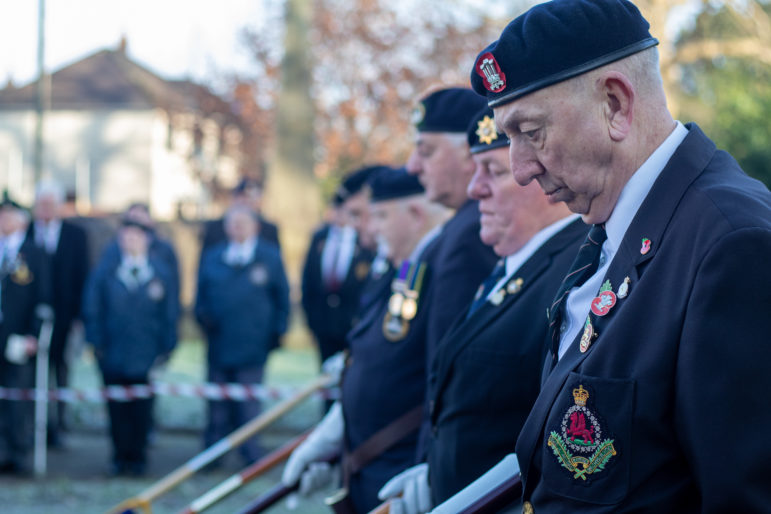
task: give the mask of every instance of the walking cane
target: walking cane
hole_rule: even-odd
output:
[[[35,393],[34,401],[35,407],[34,424],[35,428],[34,439],[33,468],[35,477],[41,477],[46,474],[47,466],[48,385],[49,373],[49,351],[53,328],[54,313],[51,307],[41,303],[36,309],[36,314],[42,321],[37,343],[36,364]]]
[[[238,473],[233,475],[193,501],[186,509],[182,510],[179,514],[199,514],[224,498],[245,484],[256,478],[288,458],[291,453],[309,436],[310,430],[285,444],[281,447],[255,462]]]
[[[248,439],[275,421],[318,390],[330,386],[335,382],[337,378],[327,375],[322,375],[292,397],[285,400],[264,413],[258,416],[194,457],[136,496],[128,499],[107,511],[111,514],[135,514],[137,509],[147,514],[151,514],[151,503],[156,499],[192,476],[192,475],[229,451],[239,446]]]

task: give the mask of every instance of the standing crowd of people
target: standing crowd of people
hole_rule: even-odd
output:
[[[26,389],[35,388],[35,358],[41,326],[40,306],[50,306],[54,314],[50,350],[50,374],[56,387],[67,387],[73,338],[79,333],[91,347],[105,386],[140,386],[149,384],[151,371],[165,365],[177,343],[177,327],[181,312],[179,263],[173,245],[159,234],[146,204],[132,203],[121,216],[116,234],[99,252],[97,261],[91,265],[87,231],[76,221],[63,217],[64,192],[55,182],[45,181],[37,186],[34,205],[30,212],[6,194],[0,206],[0,387]],[[288,323],[289,289],[280,254],[277,227],[260,216],[261,183],[245,177],[232,192],[231,204],[223,218],[204,223],[201,234],[201,253],[194,314],[208,343],[207,380],[217,383],[260,384],[268,352],[277,347]],[[146,473],[148,437],[153,427],[153,397],[125,401],[108,399],[109,432],[113,450],[109,465],[109,474],[140,476]],[[32,402],[0,399],[0,472],[23,475],[31,471],[32,423]],[[202,444],[209,446],[259,413],[258,401],[222,401],[209,401],[207,425]],[[47,442],[50,447],[61,447],[67,418],[62,402],[53,402],[49,415]],[[250,463],[262,454],[257,440],[243,446],[243,457]]]
[[[294,451],[283,469],[282,482],[304,494],[334,481],[342,487],[329,501],[338,512],[366,513],[390,500],[392,512],[421,513],[444,504],[443,512],[462,512],[470,499],[489,500],[501,477],[521,477],[516,497],[497,497],[496,508],[532,512],[765,512],[770,504],[771,273],[762,258],[771,254],[771,191],[748,176],[693,123],[683,124],[670,115],[649,24],[629,0],[551,0],[532,7],[505,27],[498,40],[478,52],[467,87],[438,87],[419,98],[413,114],[415,147],[404,166],[366,166],[345,176],[329,207],[328,221],[311,238],[302,274],[302,305],[326,372],[338,377],[340,400],[327,402],[323,419]],[[194,312],[208,342],[208,381],[261,382],[267,355],[286,331],[290,296],[275,227],[259,216],[260,187],[244,182],[223,219],[206,225]],[[82,300],[87,339],[93,346],[106,384],[147,383],[149,370],[176,345],[179,275],[171,247],[156,235],[145,206],[127,210],[116,240],[91,272]],[[13,360],[12,341],[23,357],[35,352],[35,304],[50,300],[66,221],[52,221],[41,204],[26,238],[28,217],[18,206],[4,201],[1,209],[3,386],[30,386],[30,360]],[[150,419],[149,401],[110,406],[114,472],[142,474]],[[208,445],[260,412],[257,402],[211,402],[205,440]],[[27,419],[20,403],[2,402],[4,470],[20,468]],[[247,462],[262,455],[258,440],[241,448]],[[341,466],[331,466],[330,456],[341,455]]]

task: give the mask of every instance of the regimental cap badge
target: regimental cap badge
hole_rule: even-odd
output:
[[[483,119],[478,122],[477,127],[476,134],[480,142],[487,145],[491,144],[494,140],[498,139],[498,136],[494,120],[488,116],[486,114]]]
[[[502,91],[506,86],[506,77],[495,58],[491,52],[485,52],[478,59],[475,66],[475,71],[483,80],[483,84],[486,89],[494,93]]]

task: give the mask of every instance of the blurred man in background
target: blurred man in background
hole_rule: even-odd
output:
[[[34,221],[29,227],[27,238],[45,253],[50,272],[52,303],[54,314],[54,322],[50,350],[50,367],[54,376],[53,385],[60,388],[67,387],[69,371],[68,352],[66,346],[70,332],[75,322],[80,319],[83,288],[89,269],[89,254],[87,237],[85,231],[77,225],[62,219],[61,210],[64,199],[64,191],[58,184],[51,182],[43,182],[37,186],[33,211]],[[48,439],[49,445],[56,447],[61,445],[60,431],[65,429],[64,404],[55,401],[48,427]]]
[[[114,385],[123,386],[149,383],[149,372],[155,363],[166,360],[176,344],[176,327],[178,303],[172,292],[175,280],[165,261],[150,251],[152,236],[143,224],[125,217],[117,238],[120,260],[101,263],[89,278],[84,301],[84,314],[87,341],[91,344],[106,386]],[[109,400],[110,433],[113,445],[111,475],[128,474],[138,476],[145,474],[147,437],[150,429],[152,403],[150,399],[136,399],[126,402]]]
[[[277,226],[263,217],[262,210],[263,187],[260,182],[252,178],[244,177],[231,192],[230,207],[239,206],[245,206],[254,212],[258,221],[260,237],[263,241],[268,241],[280,248],[279,235]],[[219,219],[207,221],[203,227],[201,237],[202,255],[205,250],[218,243],[225,241],[227,237],[225,226],[225,217]]]
[[[375,243],[367,227],[369,218],[368,191],[365,185],[374,172],[386,168],[377,166],[364,168],[351,173],[344,178],[336,194],[340,204],[333,207],[331,221],[315,233],[311,241],[303,270],[302,283],[302,302],[309,328],[317,341],[322,363],[334,354],[346,348],[346,335],[352,327],[359,309],[361,291],[369,275]]]
[[[259,222],[254,212],[246,206],[233,206],[225,216],[225,228],[228,239],[204,251],[199,268],[195,315],[208,341],[208,382],[253,384],[262,383],[264,366],[270,351],[279,346],[280,338],[287,330],[289,310],[289,288],[278,246],[259,237]],[[258,415],[261,409],[257,400],[242,401],[215,400],[209,402],[209,417],[204,436],[205,446],[209,446]],[[263,454],[255,437],[240,447],[241,453],[247,463],[251,463]]]
[[[25,238],[30,216],[23,208],[5,196],[0,204],[0,387],[29,389],[34,387],[36,342],[40,324],[36,316],[36,309],[40,304],[49,302],[49,282],[44,252]],[[33,404],[29,401],[0,400],[0,473],[27,474],[30,469],[28,456],[32,443],[33,430],[32,421]]]

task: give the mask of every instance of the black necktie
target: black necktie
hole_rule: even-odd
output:
[[[480,293],[474,300],[469,309],[466,319],[469,319],[475,311],[479,309],[485,302],[489,294],[494,287],[505,275],[505,263],[503,259],[500,259],[494,268],[490,276],[487,277],[482,284],[482,288]]]
[[[593,225],[580,248],[569,272],[564,279],[549,311],[550,332],[552,344],[552,355],[555,363],[558,355],[561,333],[560,326],[564,308],[564,302],[572,288],[580,286],[598,270],[602,246],[607,237],[604,227],[600,225]]]

